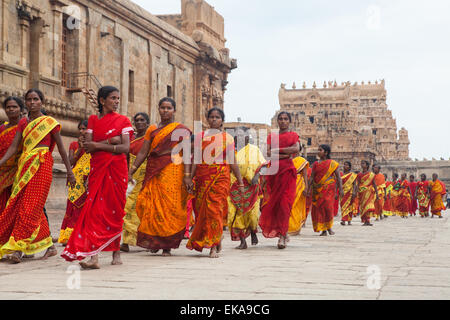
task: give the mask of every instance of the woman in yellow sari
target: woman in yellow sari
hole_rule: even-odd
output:
[[[445,196],[446,192],[446,188],[443,182],[438,179],[438,174],[433,174],[432,178],[433,180],[429,182],[430,194],[430,198],[432,218],[434,218],[434,216],[438,216],[439,218],[443,218],[442,215],[442,211],[446,210],[443,200],[443,196]]]
[[[124,218],[123,233],[123,242],[120,248],[122,252],[129,252],[130,250],[129,246],[136,246],[137,238],[137,231],[140,224],[139,218],[136,212],[136,201],[142,187],[145,176],[146,164],[147,166],[147,160],[145,160],[138,170],[133,175],[133,180],[128,180],[134,182],[134,186],[132,192],[127,196],[126,204],[124,209],[126,214]],[[133,118],[136,131],[136,135],[135,139],[131,141],[130,145],[129,162],[129,169],[133,166],[137,156],[143,145],[145,140],[145,134],[149,128],[150,120],[148,114],[144,113],[137,113]],[[153,126],[153,130],[155,130],[157,126]]]
[[[228,224],[230,231],[232,241],[242,241],[236,249],[244,250],[248,248],[246,238],[251,237],[252,245],[258,245],[257,230],[260,211],[260,201],[259,193],[260,189],[259,180],[259,175],[257,171],[266,161],[262,153],[258,147],[250,143],[250,138],[248,128],[238,128],[236,133],[235,144],[239,150],[236,156],[236,160],[238,164],[245,187],[245,194],[243,199],[240,193],[237,179],[232,173],[231,178],[231,191],[228,200]]]
[[[356,184],[357,174],[351,172],[352,166],[351,161],[344,161],[344,171],[342,175],[342,180],[344,195],[340,200],[341,212],[342,219],[340,224],[344,226],[346,221],[350,226],[352,221],[354,209],[354,200],[356,197],[356,191],[357,193]]]
[[[379,199],[377,191],[376,193],[377,187],[375,181],[375,174],[369,171],[370,163],[365,160],[361,161],[362,172],[358,176],[357,180],[358,188],[358,194],[360,209],[361,219],[363,223],[363,226],[374,226],[370,222],[371,215],[375,213],[375,201]]]
[[[194,164],[192,172],[192,176],[195,182],[194,194],[195,198],[194,202],[194,206],[196,221],[192,234],[186,246],[191,250],[195,250],[201,252],[205,249],[210,249],[210,258],[218,258],[222,247],[224,217],[228,215],[228,204],[227,200],[230,193],[230,173],[232,170],[238,182],[238,189],[241,195],[244,196],[245,185],[242,178],[238,165],[235,160],[234,138],[227,133],[222,131],[225,118],[223,110],[217,108],[213,108],[208,111],[207,118],[210,129],[195,136],[194,141]],[[197,152],[201,152],[201,159],[197,159]]]
[[[289,221],[289,225],[288,234],[292,236],[299,235],[303,226],[306,221],[307,216],[306,207],[307,194],[308,186],[308,180],[307,171],[309,167],[309,162],[302,157],[298,156],[292,160],[297,171],[296,190],[296,196],[293,204],[291,213]]]
[[[7,97],[3,103],[4,109],[8,118],[8,122],[0,126],[0,158],[3,157],[12,143],[16,133],[21,116],[21,112],[24,108],[24,103],[20,98],[14,97]],[[11,194],[14,179],[17,169],[18,156],[12,158],[4,165],[0,167],[0,213],[4,210]]]
[[[140,223],[137,235],[137,246],[148,249],[153,253],[163,250],[163,256],[171,256],[171,250],[179,248],[181,242],[184,238],[187,216],[187,204],[189,197],[188,192],[192,191],[191,164],[181,160],[180,151],[174,152],[175,148],[186,139],[190,139],[191,131],[183,125],[173,121],[176,110],[176,102],[170,98],[162,98],[159,103],[159,111],[161,122],[158,127],[152,126],[147,130],[144,143],[129,172],[130,180],[147,158],[146,172],[142,189],[138,196],[136,204],[136,210]]]

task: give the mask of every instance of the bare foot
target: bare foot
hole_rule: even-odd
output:
[[[257,234],[252,232],[251,235],[251,242],[253,246],[254,246],[258,245],[259,241],[257,235]]]
[[[150,253],[155,254],[156,254],[160,251],[158,250],[150,250]]]
[[[130,249],[128,244],[123,243],[120,247],[120,251],[128,253],[129,251],[130,253]]]
[[[82,268],[86,270],[93,270],[100,269],[100,267],[98,261],[98,256],[93,256],[88,263],[84,262],[81,262],[79,263]]]
[[[239,250],[244,250],[248,248],[248,247],[247,243],[245,239],[241,238],[241,242],[239,246],[235,248]]]
[[[22,262],[23,253],[19,251],[14,252],[12,255],[11,255],[9,259],[12,263],[13,264],[18,264]]]
[[[277,244],[278,249],[282,250],[286,248],[286,244],[285,237],[283,236],[281,236],[278,242],[278,246]]]
[[[211,248],[210,254],[210,258],[216,259],[219,258],[219,255],[216,247],[212,247],[214,248]]]
[[[163,250],[162,256],[165,257],[173,256],[171,254],[171,250]]]
[[[328,230],[329,235],[333,236],[334,234],[335,236],[335,232],[330,229],[331,230]]]
[[[346,225],[344,221],[341,221],[341,225],[344,226]]]
[[[324,231],[319,235],[323,237],[324,237],[328,235],[327,232],[328,231]]]
[[[349,220],[348,225],[352,225],[350,221]]]
[[[57,251],[56,247],[53,245],[52,247],[48,248],[46,252],[42,258],[40,259],[42,260],[46,260],[51,257],[56,256],[58,252]]]
[[[217,253],[220,253],[222,250],[222,242],[224,238],[224,237],[223,235],[220,242],[217,246]]]
[[[112,257],[113,255],[113,259],[111,263],[113,265],[121,265],[123,264],[120,256],[120,251],[114,251]]]
[[[24,254],[23,259],[32,259],[36,256],[33,254],[31,255],[25,255]]]

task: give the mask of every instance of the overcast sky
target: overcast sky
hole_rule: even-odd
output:
[[[226,121],[236,121],[239,116],[243,122],[270,123],[272,117],[279,108],[278,91],[281,83],[286,83],[289,89],[295,80],[298,88],[305,81],[310,88],[314,80],[320,88],[324,81],[335,80],[339,83],[346,81],[372,81],[385,79],[388,97],[388,106],[397,122],[398,129],[404,127],[408,130],[411,142],[410,153],[411,158],[450,158],[450,0],[372,0],[318,0],[314,1],[298,0],[207,0],[225,19],[225,36],[233,58],[238,59],[238,69],[232,71],[225,97]],[[132,0],[153,14],[172,14],[181,12],[181,0]]]

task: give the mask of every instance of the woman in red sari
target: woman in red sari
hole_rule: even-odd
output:
[[[376,190],[378,197],[375,202],[375,207],[374,218],[375,216],[377,221],[382,220],[383,220],[384,216],[383,212],[384,204],[386,197],[386,180],[385,176],[381,173],[381,166],[377,164],[373,166],[373,171],[375,175],[374,181],[375,181],[376,186]]]
[[[353,203],[356,196],[356,181],[357,175],[351,171],[352,165],[350,161],[345,161],[344,166],[344,170],[343,174],[341,173],[342,184],[343,186],[344,196],[340,200],[342,220],[341,221],[341,225],[345,226],[346,221],[350,226],[353,216],[354,207]]]
[[[3,103],[4,109],[8,118],[8,123],[0,126],[0,159],[4,156],[12,143],[16,133],[21,116],[21,112],[24,108],[24,103],[20,98],[14,97],[7,97]],[[4,210],[11,194],[12,187],[17,170],[17,162],[19,157],[17,156],[12,158],[4,165],[0,167],[0,213]]]
[[[297,170],[294,164],[293,159],[300,150],[300,140],[298,134],[290,130],[290,126],[292,119],[290,114],[286,112],[281,112],[278,116],[279,133],[271,133],[268,137],[267,141],[268,149],[268,154],[271,159],[266,170],[272,170],[279,169],[277,171],[265,176],[265,192],[262,210],[259,222],[264,237],[269,238],[279,238],[278,245],[278,249],[285,249],[288,241],[289,222],[294,202],[296,197],[297,181]]]
[[[418,183],[415,181],[415,177],[414,175],[410,175],[409,186],[410,186],[411,196],[410,215],[411,216],[416,216],[416,212],[418,208],[418,201],[416,197],[416,191]]]
[[[113,87],[108,86],[100,89],[98,95],[99,115],[92,115],[89,120],[84,147],[87,153],[91,153],[91,169],[88,180],[88,188],[87,199],[66,247],[61,256],[68,261],[84,260],[87,256],[92,258],[88,263],[80,262],[81,267],[85,269],[99,269],[98,254],[102,251],[113,252],[112,266],[122,264],[120,257],[120,243],[122,231],[127,185],[127,160],[126,155],[129,151],[130,143],[130,135],[134,134],[130,119],[115,112],[119,108],[120,95],[119,90]]]
[[[189,150],[191,131],[183,125],[175,121],[176,103],[173,99],[167,97],[160,100],[158,109],[161,120],[157,127],[153,125],[146,131],[144,143],[134,163],[129,172],[129,179],[141,166],[147,160],[145,176],[142,184],[142,188],[136,200],[136,212],[140,223],[137,230],[137,245],[156,253],[162,249],[162,256],[171,256],[171,250],[179,248],[181,242],[184,238],[187,216],[187,204],[192,186],[190,161],[182,161],[190,158],[182,158],[185,154],[179,151],[179,147],[184,147],[185,141]]]
[[[136,202],[144,181],[147,161],[144,161],[140,168],[129,178],[129,182],[133,182],[134,186],[127,198],[125,208],[125,213],[123,229],[123,242],[121,246],[121,251],[126,252],[130,252],[130,246],[137,246],[137,232],[140,224],[140,220],[136,211]],[[128,165],[130,169],[135,165],[136,158],[145,143],[145,136],[150,124],[150,119],[148,114],[144,113],[137,113],[133,118],[136,131],[136,137],[131,141]]]
[[[190,238],[186,246],[189,249],[201,252],[206,248],[210,248],[210,258],[218,258],[222,247],[224,217],[228,216],[228,198],[230,194],[231,181],[230,174],[232,170],[239,184],[239,190],[243,197],[244,189],[244,183],[238,165],[235,160],[235,155],[234,138],[227,133],[222,131],[223,125],[225,118],[224,112],[218,108],[213,108],[208,111],[207,118],[210,129],[194,137],[194,164],[192,170],[192,177],[194,177],[194,209],[196,220],[195,225]]]
[[[334,206],[336,194],[336,183],[338,184],[339,196],[343,198],[344,194],[341,177],[339,173],[339,164],[330,158],[331,148],[327,145],[320,145],[318,152],[319,161],[315,162],[313,165],[309,191],[312,195],[313,199],[312,214],[313,227],[315,232],[321,232],[320,236],[334,235],[335,233],[332,229],[334,221]]]
[[[79,136],[78,141],[72,142],[69,148],[69,160],[71,165],[72,165],[76,180],[76,184],[74,187],[70,187],[68,193],[68,197],[65,216],[60,229],[60,234],[58,242],[65,246],[70,237],[87,197],[86,183],[90,170],[90,163],[91,155],[86,153],[83,147],[85,140],[85,135],[88,124],[88,120],[83,120],[78,124]]]
[[[397,203],[396,208],[399,215],[403,218],[408,218],[408,215],[410,211],[411,201],[412,196],[408,181],[407,180],[407,174],[403,173],[401,177],[401,180],[397,182],[395,188],[398,189]]]
[[[419,207],[419,212],[421,216],[421,218],[429,217],[430,201],[430,196],[429,181],[427,181],[427,177],[424,173],[421,176],[421,181],[418,182],[416,187],[415,196],[418,201]]]
[[[52,152],[56,144],[67,170],[69,183],[72,187],[75,183],[75,178],[70,165],[68,157],[63,145],[60,133],[60,125],[54,118],[43,115],[41,111],[44,98],[43,93],[36,89],[31,89],[25,94],[25,99],[29,112],[29,118],[23,118],[19,121],[17,131],[13,141],[5,155],[0,159],[0,168],[15,155],[22,144],[22,153],[18,163],[18,169],[12,189],[11,195],[5,208],[0,215],[0,258],[7,254],[12,254],[10,258],[13,263],[20,263],[24,254],[31,255],[47,249],[43,259],[56,255],[57,251],[53,243],[48,222],[44,212],[44,206],[51,186],[53,163]]]
[[[378,201],[379,197],[377,191],[377,186],[375,182],[375,174],[369,171],[370,163],[365,160],[361,161],[362,172],[358,174],[357,182],[358,188],[358,193],[360,213],[363,226],[374,226],[370,222],[371,215],[375,214],[375,201]]]

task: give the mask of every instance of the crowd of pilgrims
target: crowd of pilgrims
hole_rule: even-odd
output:
[[[270,134],[267,141],[268,162],[259,148],[253,144],[247,128],[239,128],[233,137],[222,129],[226,117],[221,109],[213,108],[207,112],[208,129],[195,136],[185,125],[174,121],[176,103],[170,98],[161,99],[158,108],[161,122],[151,126],[147,113],[138,113],[133,117],[134,127],[128,118],[117,113],[121,94],[117,88],[106,86],[98,91],[98,113],[79,123],[79,139],[71,144],[67,154],[60,135],[61,126],[54,118],[45,115],[42,109],[45,99],[40,90],[32,89],[25,94],[25,105],[19,97],[8,97],[3,104],[8,120],[0,128],[0,257],[14,264],[45,250],[43,260],[58,254],[54,241],[64,247],[61,257],[68,261],[79,261],[84,269],[100,269],[98,256],[101,251],[112,252],[112,265],[122,264],[120,252],[130,252],[130,247],[137,246],[155,254],[162,250],[162,256],[171,256],[171,250],[179,248],[183,239],[187,239],[186,248],[200,252],[210,248],[210,258],[217,258],[222,249],[223,231],[228,227],[232,240],[240,243],[237,249],[247,249],[249,236],[253,246],[258,244],[258,229],[265,238],[279,238],[277,248],[285,249],[290,236],[299,235],[310,213],[314,230],[322,236],[334,235],[333,224],[340,208],[342,225],[351,224],[353,218],[359,215],[364,226],[372,226],[371,219],[379,220],[395,215],[407,218],[418,211],[423,218],[436,216],[443,218],[445,186],[435,174],[429,182],[424,174],[419,181],[395,174],[390,182],[375,163],[371,170],[369,162],[361,161],[362,172],[353,173],[351,162],[345,162],[342,169],[332,158],[329,145],[321,145],[318,150],[318,161],[311,166],[300,154],[301,144],[298,134],[290,130],[291,115],[283,111],[278,116],[279,130]],[[58,238],[52,238],[44,206],[52,183],[53,151],[56,144],[67,171],[68,195],[66,212]],[[176,153],[179,161],[174,161],[174,149],[187,141],[193,150],[208,151],[213,161],[202,160],[198,163],[187,161],[182,151]],[[272,168],[277,168],[276,174],[265,174]],[[245,141],[239,150],[237,140]],[[173,138],[174,131],[183,133]]]

